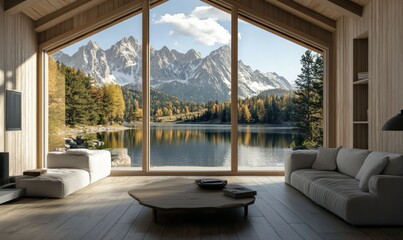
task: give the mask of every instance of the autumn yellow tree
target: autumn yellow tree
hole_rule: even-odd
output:
[[[252,116],[249,110],[249,108],[247,104],[246,104],[241,108],[241,112],[240,116],[241,114],[240,118],[241,116],[240,122],[247,123],[248,123],[252,120]]]
[[[104,107],[107,118],[108,117],[109,121],[116,122],[114,121],[119,122],[123,121],[124,114],[125,110],[125,104],[121,87],[119,85],[111,83],[112,84],[105,84],[102,88],[104,92]]]
[[[49,142],[49,149],[50,151],[60,147],[64,147],[64,142],[63,138],[60,134],[61,129],[65,126],[65,80],[64,76],[58,69],[58,64],[53,58],[49,58],[48,69],[48,74],[49,78],[48,85],[48,91],[49,96],[48,107],[48,117],[49,136],[48,134]]]

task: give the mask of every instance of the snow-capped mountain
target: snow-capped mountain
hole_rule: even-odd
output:
[[[185,53],[181,53],[173,49],[171,50],[164,46],[161,50],[150,49],[150,61],[151,87],[183,99],[201,102],[218,100],[222,101],[230,98],[231,72],[230,50],[229,46],[223,46],[213,51],[203,59],[198,52],[192,49]],[[114,82],[123,85],[131,83],[141,84],[142,70],[141,66],[142,56],[142,47],[139,41],[131,36],[121,40],[107,50],[100,48],[96,42],[90,41],[87,45],[80,47],[78,51],[71,56],[60,51],[53,54],[53,58],[67,65],[81,70],[95,78],[98,84]],[[240,97],[248,97],[257,95],[263,91],[278,88],[291,90],[292,86],[285,78],[274,73],[263,73],[258,70],[254,70],[239,60],[238,64],[239,72],[239,80],[238,93]]]

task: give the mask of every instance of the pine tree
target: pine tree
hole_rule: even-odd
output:
[[[260,99],[257,102],[257,118],[259,122],[264,122],[265,117],[266,113],[266,110],[264,104],[264,100]]]
[[[66,124],[74,128],[77,124],[84,125],[91,125],[91,121],[95,118],[93,108],[94,104],[94,100],[90,94],[90,90],[93,84],[93,80],[82,72],[73,68],[61,64],[59,70],[63,74],[65,78],[65,96]]]
[[[297,90],[295,92],[295,98],[293,99],[294,111],[292,112],[291,119],[298,131],[298,134],[293,141],[296,146],[312,147],[322,145],[323,133],[322,126],[323,118],[322,114],[323,102],[323,92],[322,88],[323,76],[323,61],[321,56],[312,53],[311,51],[307,50],[301,58],[301,65],[302,63],[301,73],[296,81]]]

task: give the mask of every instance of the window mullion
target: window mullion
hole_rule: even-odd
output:
[[[231,172],[238,172],[238,9],[235,3],[232,7],[231,18]]]
[[[149,10],[150,12],[149,4],[149,0],[143,0],[142,17],[142,96],[143,100],[142,107],[143,108],[142,115],[142,171],[147,172],[149,171],[150,151],[150,95],[150,89],[149,85],[150,81],[150,66],[149,57],[150,53],[149,48]]]

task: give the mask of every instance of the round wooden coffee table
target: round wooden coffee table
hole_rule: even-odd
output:
[[[154,220],[157,221],[157,210],[196,210],[219,209],[223,209],[244,207],[244,216],[247,217],[249,205],[254,203],[256,197],[251,197],[235,199],[224,195],[224,193],[220,190],[208,190],[199,188],[192,179],[180,178],[176,178],[152,183],[128,192],[130,196],[137,200],[141,205],[149,207],[153,209]]]

